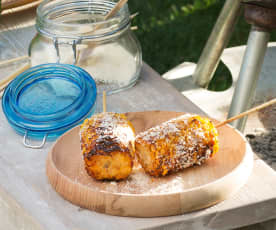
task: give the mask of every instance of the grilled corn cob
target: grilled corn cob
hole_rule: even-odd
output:
[[[197,115],[186,114],[161,124],[137,135],[135,142],[135,146],[136,154],[140,163],[146,172],[152,176],[163,176],[172,172],[176,172],[196,164],[200,165],[202,163],[207,159],[213,156],[218,150],[218,133],[212,122],[208,118],[203,118]]]
[[[109,113],[100,113],[84,121],[80,128],[81,148],[86,170],[89,175],[98,180],[119,180],[128,177],[132,170],[134,157],[134,142],[135,136],[133,127],[123,114]]]

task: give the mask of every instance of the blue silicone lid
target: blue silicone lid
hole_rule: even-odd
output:
[[[97,93],[95,81],[86,71],[79,67],[72,65],[64,64],[50,63],[36,66],[29,69],[17,76],[7,87],[3,95],[2,102],[3,111],[9,123],[19,134],[39,139],[44,138],[54,139],[69,129],[78,124],[88,117],[94,112]]]

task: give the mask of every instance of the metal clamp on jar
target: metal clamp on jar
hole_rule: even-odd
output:
[[[29,49],[29,54],[31,58],[31,62],[33,66],[38,64],[55,62],[71,64],[74,64],[83,68],[90,73],[97,83],[98,92],[105,90],[109,93],[113,93],[130,87],[134,85],[138,79],[141,70],[142,62],[141,46],[130,29],[130,16],[127,4],[126,3],[115,16],[107,20],[104,20],[105,15],[114,7],[117,1],[94,0],[49,0],[43,2],[37,10],[36,28],[38,32],[31,42]]]

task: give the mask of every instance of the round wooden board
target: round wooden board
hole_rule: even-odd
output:
[[[160,178],[154,178],[145,174],[141,168],[136,168],[127,180],[116,182],[106,182],[97,181],[88,176],[84,168],[80,148],[79,127],[76,127],[66,133],[57,140],[48,155],[46,167],[47,175],[50,182],[53,187],[62,197],[76,205],[99,212],[113,215],[141,217],[167,216],[180,214],[208,207],[226,199],[237,191],[247,180],[253,167],[253,155],[250,146],[239,132],[227,125],[218,129],[220,149],[214,158],[207,160],[203,165],[191,167],[186,169],[181,172]],[[162,122],[184,113],[160,111],[148,111],[146,112],[131,112],[126,114],[138,133]]]

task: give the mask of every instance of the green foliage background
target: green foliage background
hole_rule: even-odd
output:
[[[224,0],[129,0],[129,6],[131,13],[139,12],[139,15],[133,20],[132,25],[138,26],[138,30],[135,33],[142,46],[143,56],[143,60],[151,66],[158,72],[162,74],[179,64],[185,61],[192,62],[197,62],[214,25],[225,2]],[[246,44],[250,30],[250,26],[245,21],[242,15],[241,15],[231,37],[228,47],[236,46]],[[229,72],[223,64],[220,64],[215,75],[214,79],[209,88],[216,90],[221,90],[227,87],[231,82],[231,77]],[[272,32],[271,40],[276,40],[276,33]]]

